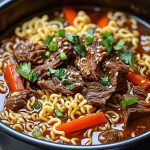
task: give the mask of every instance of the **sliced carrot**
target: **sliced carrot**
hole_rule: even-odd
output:
[[[77,16],[77,12],[73,9],[69,7],[64,7],[63,9],[64,15],[66,20],[69,25],[73,25],[73,22],[76,16]]]
[[[110,19],[106,16],[102,16],[98,21],[97,25],[101,28],[103,28],[108,24],[109,20]]]
[[[91,115],[83,117],[84,118],[79,118],[70,122],[65,123],[60,125],[59,127],[58,125],[58,130],[64,131],[66,133],[70,133],[81,130],[82,129],[88,128],[96,125],[102,124],[107,122],[107,120],[103,112],[99,112],[101,113],[98,113]]]
[[[134,84],[139,86],[145,89],[146,89],[150,88],[150,80],[149,80],[146,78],[140,75],[136,74],[132,72],[129,72],[128,75],[128,80]]]
[[[21,91],[24,90],[24,86],[20,76],[16,71],[16,66],[15,64],[11,64],[7,66],[4,72],[4,77],[7,84],[10,90],[10,91],[15,92]]]

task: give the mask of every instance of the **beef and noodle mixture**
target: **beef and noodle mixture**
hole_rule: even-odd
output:
[[[14,29],[14,33],[2,40],[0,46],[0,121],[16,130],[37,138],[60,143],[79,145],[92,145],[117,142],[123,140],[134,137],[150,130],[150,32],[149,27],[140,23],[133,17],[122,12],[111,10],[101,9],[81,10],[69,7],[63,7],[51,13],[32,18],[19,25]]]

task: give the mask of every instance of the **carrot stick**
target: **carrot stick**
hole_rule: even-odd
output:
[[[106,16],[102,16],[98,21],[97,25],[101,28],[103,28],[108,24],[109,20],[110,19]]]
[[[132,72],[129,72],[128,75],[128,80],[134,84],[139,86],[145,89],[148,89],[150,86],[150,80],[149,80],[146,78],[140,75],[136,74]]]
[[[106,120],[104,113],[102,112],[98,113],[92,115],[86,116],[82,118],[79,118],[70,122],[65,123],[60,125],[59,127],[58,125],[58,130],[64,131],[65,133],[69,133],[77,131],[83,129],[91,127],[97,125],[102,124],[107,122],[107,118]]]
[[[15,64],[11,64],[7,66],[4,72],[4,77],[8,86],[10,90],[10,91],[15,92],[24,90],[24,86],[20,76],[16,71],[16,65]]]
[[[66,19],[68,24],[71,25],[73,25],[73,22],[74,20],[77,15],[76,11],[73,9],[69,7],[64,7],[63,9],[64,15]]]

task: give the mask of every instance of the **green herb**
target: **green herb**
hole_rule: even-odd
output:
[[[102,41],[102,45],[105,47],[109,54],[111,53],[113,46],[113,42],[114,44],[115,40],[113,36],[110,32],[105,32],[102,34],[103,40]]]
[[[67,57],[65,53],[66,52],[61,52],[59,56],[61,60],[66,60],[67,58]]]
[[[35,110],[36,109],[37,110],[41,108],[41,103],[39,101],[35,101],[33,106]]]
[[[25,78],[31,81],[31,82],[35,82],[37,79],[38,75],[35,71],[31,70],[31,63],[30,62],[28,63],[19,64],[16,68],[16,71]]]
[[[84,36],[85,43],[89,45],[90,44],[92,44],[94,36],[94,31],[92,30],[88,30],[88,31],[85,37]]]
[[[79,44],[79,36],[74,35],[70,33],[69,33],[67,34],[66,35],[66,39],[70,42],[74,44]]]
[[[120,40],[114,47],[115,50],[119,50],[122,49],[125,44],[125,41],[124,40]]]
[[[35,130],[34,132],[33,130],[33,135],[35,138],[39,138],[42,134],[43,133],[39,130]]]
[[[124,98],[121,102],[121,105],[125,108],[126,107],[137,103],[138,102],[136,98],[134,96],[133,98],[125,99]]]
[[[50,73],[55,76],[61,79],[65,79],[66,77],[66,69],[65,68],[57,69],[56,70],[51,68],[52,67],[48,67]]]
[[[63,117],[63,113],[57,109],[54,110],[54,111],[57,116],[57,117],[62,118]]]
[[[51,52],[50,51],[46,51],[45,53],[45,57],[49,58],[51,54]]]
[[[66,79],[62,81],[64,82],[63,83],[67,90],[68,89],[73,88],[75,85],[76,84],[67,79]]]
[[[38,74],[34,71],[32,70],[29,74],[28,79],[33,83],[37,80]]]
[[[61,37],[65,37],[65,30],[59,30],[58,32],[58,36]]]
[[[133,55],[133,51],[131,50],[120,50],[118,54],[120,59],[121,59],[121,61],[125,63],[131,65],[129,66],[133,66],[135,63]]]
[[[64,23],[65,21],[65,19],[64,18],[58,17],[59,18],[54,18],[55,21],[58,21]]]
[[[56,51],[58,48],[58,46],[56,42],[52,41],[51,41],[49,45],[50,50],[52,51]]]
[[[52,40],[54,37],[55,36],[51,36],[47,37],[44,41],[45,46],[46,45],[49,45]]]
[[[86,50],[84,45],[78,45],[74,46],[74,50],[78,53],[77,54],[83,57],[85,57],[86,53]]]
[[[109,80],[108,75],[105,74],[101,79],[102,84],[105,86],[109,86],[110,84]]]

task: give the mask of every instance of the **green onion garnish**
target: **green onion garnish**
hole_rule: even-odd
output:
[[[67,57],[65,53],[66,52],[61,52],[59,56],[61,60],[66,60],[67,58]]]
[[[137,103],[137,101],[138,103],[137,98],[133,97],[134,98],[124,99],[121,101],[121,105],[125,108],[126,107]]]
[[[63,117],[63,113],[57,109],[54,110],[54,111],[57,116],[57,117],[62,118]]]

